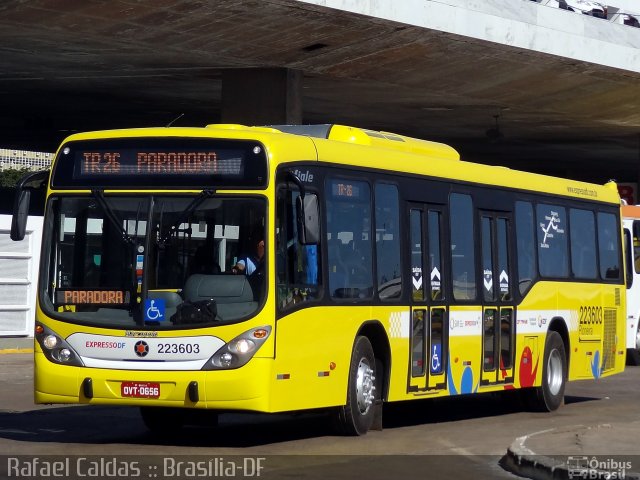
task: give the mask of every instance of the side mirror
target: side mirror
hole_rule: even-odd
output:
[[[20,241],[24,239],[26,232],[26,227],[30,208],[31,190],[42,188],[45,184],[49,176],[49,170],[42,171],[29,173],[22,177],[16,186],[16,190],[11,228],[10,237],[12,241]]]
[[[15,198],[10,235],[11,240],[16,241],[20,241],[24,239],[26,232],[26,227],[29,211],[31,191],[27,189],[23,190],[17,190]]]
[[[320,240],[320,226],[318,202],[318,198],[316,194],[311,193],[307,193],[304,197],[300,196],[296,198],[296,207],[298,234],[299,243],[303,245],[309,245],[318,244]]]

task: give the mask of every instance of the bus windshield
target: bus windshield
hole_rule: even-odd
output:
[[[157,329],[197,327],[240,321],[254,315],[262,304],[265,293],[264,256],[265,200],[261,198],[218,196],[203,191],[200,195],[107,195],[95,190],[91,196],[57,196],[51,198],[44,237],[50,247],[41,283],[43,307],[52,316],[88,325],[108,327]],[[263,249],[258,252],[259,242]]]

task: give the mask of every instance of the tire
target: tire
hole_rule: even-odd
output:
[[[356,339],[352,353],[349,374],[346,405],[339,407],[336,416],[338,426],[342,433],[349,435],[357,436],[366,434],[373,424],[375,416],[376,404],[380,396],[380,388],[376,379],[376,373],[377,369],[375,356],[369,339],[359,335]]]
[[[640,323],[636,332],[635,341],[635,348],[631,348],[627,349],[627,365],[634,366],[640,366]]]
[[[162,436],[167,436],[175,433],[179,431],[183,428],[185,421],[185,417],[183,409],[174,408],[152,407],[140,407],[140,411],[143,422],[148,429],[155,434]]]
[[[640,350],[636,349],[627,349],[627,365],[632,366],[639,366],[640,364]]]
[[[548,331],[545,344],[544,359],[542,375],[542,386],[525,391],[527,395],[527,404],[534,409],[538,411],[545,411],[549,412],[557,410],[562,404],[564,399],[564,394],[567,378],[567,363],[564,344],[560,335],[554,331]]]

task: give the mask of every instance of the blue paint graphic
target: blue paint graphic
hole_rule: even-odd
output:
[[[596,350],[594,353],[593,358],[591,364],[591,369],[593,377],[597,379],[601,376],[604,369],[604,366],[607,360],[606,355],[603,358],[602,362],[600,362],[600,352]]]
[[[463,372],[461,380],[461,394],[465,394],[474,393],[474,388],[473,383],[474,381],[473,376],[473,372],[470,366],[466,366]]]
[[[459,395],[463,394],[476,393],[479,386],[479,382],[475,382],[474,378],[473,371],[470,365],[466,365],[463,371],[460,381],[460,389],[457,388],[451,369],[450,356],[447,367],[447,382],[450,395]]]

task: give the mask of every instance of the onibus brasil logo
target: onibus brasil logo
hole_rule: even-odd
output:
[[[580,456],[569,456],[567,460],[568,474],[568,479],[625,479],[627,473],[632,467],[631,461],[624,461],[608,458],[603,460],[596,457]]]

